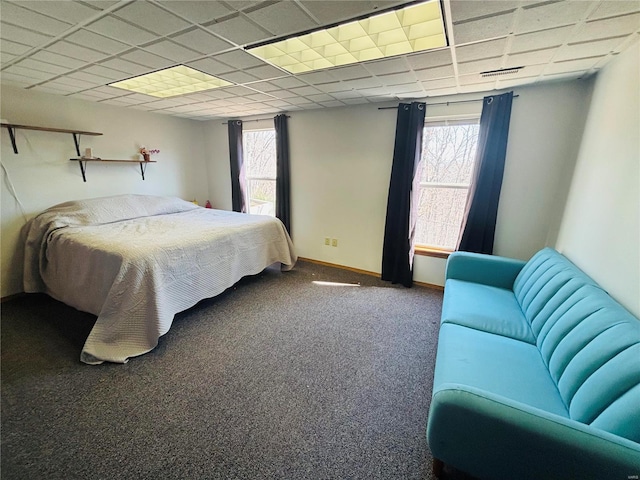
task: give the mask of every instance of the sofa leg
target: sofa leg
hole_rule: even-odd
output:
[[[444,466],[444,462],[436,458],[433,459],[432,471],[436,478],[440,478],[443,472]]]

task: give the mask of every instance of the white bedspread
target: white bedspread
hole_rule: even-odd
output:
[[[243,214],[199,207],[178,198],[126,195],[64,203],[47,210],[28,222],[25,251],[24,286],[26,292],[44,292],[61,301],[80,310],[95,314],[98,318],[82,350],[81,361],[96,365],[105,361],[125,363],[129,357],[143,354],[155,348],[159,338],[169,330],[175,314],[195,305],[200,300],[218,295],[245,276],[258,273],[271,264],[281,262],[283,270],[291,269],[297,260],[291,240],[282,223],[273,217]]]

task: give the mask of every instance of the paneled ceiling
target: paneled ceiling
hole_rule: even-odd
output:
[[[442,0],[449,46],[441,49],[295,75],[266,63],[246,52],[243,47],[409,3],[405,1],[343,0],[220,1],[110,0],[0,0],[0,79],[3,84],[85,100],[200,120],[259,115],[279,112],[424,98],[461,93],[482,92],[563,79],[582,78],[595,73],[614,57],[638,40],[640,31],[640,0],[567,0],[563,1],[509,0]],[[181,63],[231,82],[232,86],[165,99],[160,99],[107,86],[107,84]],[[524,66],[517,73],[486,77],[481,72]]]

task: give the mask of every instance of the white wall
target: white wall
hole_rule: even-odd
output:
[[[144,182],[137,164],[106,164],[90,163],[87,168],[87,182],[83,183],[78,163],[68,160],[77,156],[72,135],[67,134],[22,130],[16,130],[16,140],[19,153],[14,155],[7,129],[2,128],[1,160],[8,173],[28,218],[55,204],[69,200],[127,193],[142,193],[178,196],[187,199],[197,198],[202,204],[208,198],[207,164],[204,157],[203,124],[199,122],[106,105],[3,86],[0,95],[0,117],[10,123],[101,132],[103,136],[81,136],[81,148],[92,147],[94,155],[107,159],[137,159],[138,147],[159,148],[161,152],[153,157],[158,163],[148,164]],[[25,220],[16,201],[11,195],[6,175],[3,171],[1,191],[1,297],[22,292],[22,250],[19,234]]]
[[[379,105],[361,105],[351,107],[292,112],[289,118],[292,185],[292,232],[297,251],[300,256],[380,273],[385,217],[394,141],[396,110],[378,110]],[[564,198],[579,145],[592,82],[572,81],[515,89],[518,98],[514,100],[504,180],[497,225],[495,254],[526,259],[548,244],[549,231],[557,230],[558,212],[563,210]],[[219,194],[218,205],[230,207],[227,125],[209,121],[206,135],[210,142],[207,148],[216,174],[209,178],[212,196]],[[414,280],[443,285],[445,260],[417,255],[414,268]],[[481,102],[427,107],[427,116],[439,117],[480,112]],[[439,103],[483,96],[482,95],[429,99],[427,103]],[[324,246],[324,237],[338,238],[338,248]]]
[[[585,132],[558,237],[557,248],[597,281],[634,314],[640,317],[640,68],[640,48],[637,44],[610,63],[597,77]]]

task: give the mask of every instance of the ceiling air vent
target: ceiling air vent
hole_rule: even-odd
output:
[[[523,67],[524,69],[523,65],[518,67],[500,69],[482,72],[481,71],[480,76],[485,78],[488,77],[500,76],[512,74],[519,72]]]

